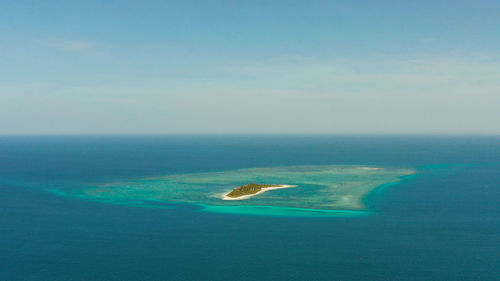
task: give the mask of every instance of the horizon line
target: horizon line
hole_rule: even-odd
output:
[[[433,132],[425,133],[301,133],[295,132],[297,133],[26,133],[4,134],[0,133],[0,137],[19,136],[24,136],[28,137],[31,136],[500,136],[500,133],[437,133]]]

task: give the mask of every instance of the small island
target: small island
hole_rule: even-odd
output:
[[[224,195],[222,199],[225,200],[238,200],[247,199],[258,194],[271,190],[285,188],[296,187],[292,185],[276,185],[266,184],[248,183],[250,184],[243,185],[239,187],[234,189],[230,192]]]

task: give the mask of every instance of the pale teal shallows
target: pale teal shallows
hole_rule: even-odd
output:
[[[245,214],[309,216],[348,216],[367,213],[362,199],[375,188],[400,181],[402,177],[414,174],[414,170],[399,168],[338,165],[324,165],[322,166],[296,166],[261,168],[242,169],[219,172],[180,174],[161,177],[136,179],[128,182],[119,182],[107,183],[68,190],[57,190],[57,193],[92,200],[99,200],[123,204],[146,206],[151,206],[148,202],[197,204],[204,207],[205,211]],[[220,199],[223,195],[238,186],[252,182],[270,184],[281,184],[296,185],[296,187],[268,191],[245,200],[227,201]]]

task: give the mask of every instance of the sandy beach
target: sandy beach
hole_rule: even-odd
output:
[[[286,188],[296,187],[298,185],[280,185],[276,186],[273,186],[265,188],[263,188],[259,191],[253,194],[245,195],[234,198],[232,197],[228,197],[227,194],[231,193],[229,192],[227,193],[222,196],[222,200],[241,200],[248,199],[254,196],[265,192],[271,190]]]

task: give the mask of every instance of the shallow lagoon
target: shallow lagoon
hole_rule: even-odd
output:
[[[166,206],[165,203],[184,203],[202,205],[206,211],[229,213],[271,215],[314,216],[363,214],[362,210],[366,208],[363,199],[369,193],[378,187],[399,182],[403,177],[415,174],[413,170],[402,168],[356,166],[352,165],[317,165],[315,166],[293,166],[241,169],[221,172],[191,173],[149,178],[142,178],[124,182],[105,183],[67,190],[57,190],[57,193],[87,199],[105,201],[122,204],[145,206]],[[222,195],[239,186],[251,182],[270,184],[289,184],[297,187],[269,191],[245,200],[227,201],[221,199]]]

